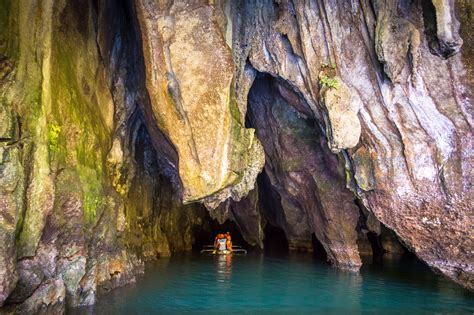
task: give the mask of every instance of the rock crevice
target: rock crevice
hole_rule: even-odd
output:
[[[184,1],[0,0],[0,307],[6,303],[19,310],[60,312],[66,306],[94,304],[98,295],[130,282],[143,272],[144,261],[192,248],[196,235],[209,227],[211,219],[233,221],[249,246],[264,247],[266,230],[282,230],[291,249],[311,250],[316,242],[323,247],[331,264],[343,269],[358,270],[361,265],[360,254],[369,247],[397,251],[396,238],[428,265],[469,289],[474,287],[472,257],[473,152],[472,113],[473,70],[472,1],[296,1],[286,0]]]

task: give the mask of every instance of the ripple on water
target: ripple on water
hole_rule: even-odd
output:
[[[416,261],[405,262],[387,261],[381,266],[366,264],[358,274],[339,271],[313,259],[310,255],[291,255],[284,257],[269,257],[249,254],[248,256],[213,256],[185,255],[161,260],[157,263],[148,265],[146,275],[138,280],[135,285],[115,290],[108,295],[101,298],[95,306],[70,310],[74,314],[138,314],[187,312],[194,313],[309,313],[345,313],[356,314],[374,313],[394,314],[405,313],[428,314],[474,314],[474,295],[443,278],[432,273],[427,267]]]

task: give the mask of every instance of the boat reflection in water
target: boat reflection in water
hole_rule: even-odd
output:
[[[78,309],[68,309],[68,313],[75,315],[106,314],[173,314],[177,313],[204,314],[280,313],[287,314],[400,314],[474,314],[474,300],[471,294],[442,277],[436,275],[423,264],[415,260],[385,260],[382,266],[370,265],[370,260],[363,267],[359,273],[354,273],[341,271],[307,254],[269,255],[254,252],[247,255],[217,255],[213,254],[179,255],[148,265],[146,276],[139,278],[136,284],[117,289],[99,299],[95,306]]]
[[[225,255],[216,255],[216,267],[217,281],[220,282],[225,282],[230,280],[231,279],[232,271],[232,254],[229,254]]]

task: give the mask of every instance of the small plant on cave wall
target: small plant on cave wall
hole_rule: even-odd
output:
[[[321,66],[321,70],[319,76],[319,84],[322,90],[323,89],[338,89],[340,84],[340,83],[336,76],[337,74],[336,69],[336,65],[334,64],[324,64]]]
[[[59,149],[59,136],[61,131],[61,127],[60,126],[53,123],[49,123],[51,124],[48,124],[48,139],[49,149],[53,152],[57,152]]]
[[[340,83],[339,82],[337,79],[338,78],[330,78],[326,76],[321,76],[319,82],[322,88],[331,88],[338,89]]]

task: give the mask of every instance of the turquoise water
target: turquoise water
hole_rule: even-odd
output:
[[[94,307],[75,309],[74,314],[149,314],[186,313],[218,314],[241,313],[325,314],[474,314],[474,295],[443,278],[432,273],[427,267],[412,259],[385,260],[383,265],[366,264],[358,275],[339,271],[323,263],[315,260],[309,255],[298,254],[281,257],[271,257],[255,254],[244,256],[204,256],[197,254],[192,254],[160,260],[156,263],[147,266],[147,273],[134,284],[114,291],[102,297]]]

